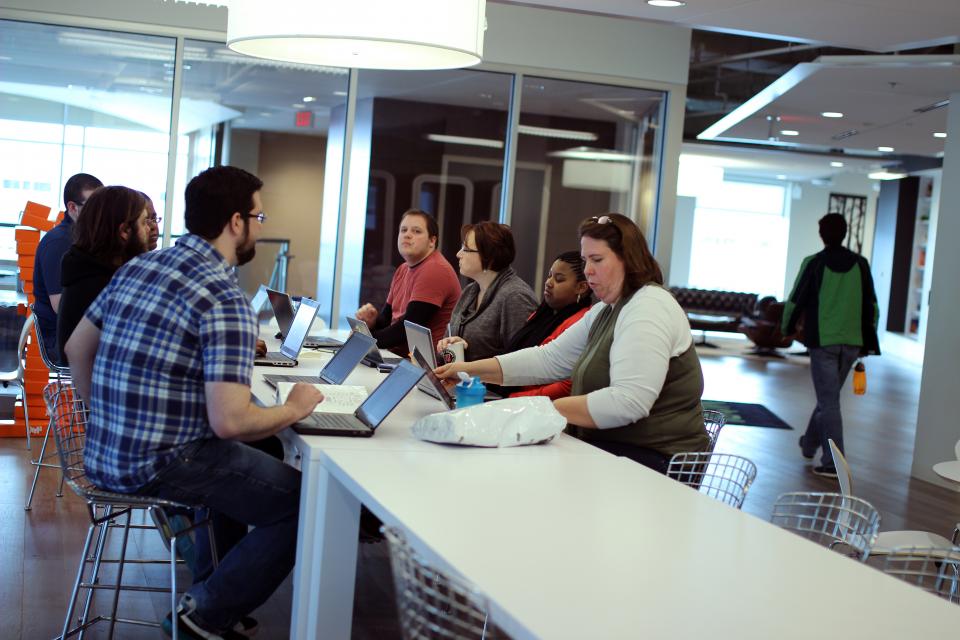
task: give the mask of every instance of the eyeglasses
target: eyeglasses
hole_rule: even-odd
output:
[[[468,253],[479,253],[479,249],[471,249],[467,247],[463,244],[461,247],[461,252]]]
[[[148,224],[150,224],[155,226],[159,226],[162,222],[163,217],[159,216],[149,216],[145,219]]]
[[[263,212],[254,215],[248,214],[243,217],[250,218],[258,220],[262,225],[266,221],[267,215]]]
[[[612,222],[612,218],[606,214],[601,216],[595,216],[588,218],[589,221],[594,222],[598,224],[607,224]]]

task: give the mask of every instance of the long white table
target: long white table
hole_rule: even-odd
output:
[[[464,576],[488,596],[492,620],[515,638],[578,638],[675,637],[802,638],[824,633],[829,637],[954,637],[960,626],[960,608],[708,498],[629,461],[613,457],[566,436],[549,445],[500,450],[441,446],[414,440],[408,428],[421,414],[442,409],[440,403],[414,390],[370,439],[288,435],[301,452],[303,477],[291,638],[350,638],[360,503],[364,504],[385,522],[401,526],[417,549],[443,569]],[[360,366],[346,383],[373,387],[383,375]],[[305,358],[295,373],[311,374],[323,363]],[[253,390],[266,402],[269,388],[259,382]]]

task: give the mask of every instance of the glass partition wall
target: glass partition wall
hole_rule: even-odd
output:
[[[265,183],[262,195],[268,218],[256,261],[240,270],[241,284],[250,292],[263,282],[321,299],[321,315],[334,325],[364,302],[382,305],[397,263],[396,235],[400,214],[413,206],[434,213],[440,224],[442,254],[455,266],[461,225],[488,219],[512,224],[519,252],[514,267],[539,292],[543,273],[556,253],[577,248],[576,226],[583,217],[617,210],[636,219],[651,239],[655,230],[665,93],[646,89],[480,69],[412,72],[339,69],[268,61],[236,55],[219,42],[0,20],[0,168],[0,223],[15,224],[27,198],[58,208],[63,183],[73,172],[89,171],[108,184],[125,184],[145,191],[169,216],[166,243],[183,233],[183,189],[191,177],[216,164],[235,164],[260,176]],[[168,131],[174,118],[178,124],[175,137]]]

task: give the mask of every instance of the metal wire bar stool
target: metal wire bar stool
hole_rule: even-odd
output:
[[[409,546],[402,531],[397,528],[385,526],[381,529],[388,541],[402,637],[406,640],[460,640],[502,638],[508,637],[488,621],[487,613],[488,607],[485,596],[469,583],[455,576],[448,576],[431,567]]]
[[[670,460],[667,471],[668,476],[696,490],[735,508],[740,509],[757,474],[757,467],[752,461],[744,457],[731,454],[707,452],[676,453]]]
[[[771,522],[821,545],[832,549],[842,545],[849,549],[848,555],[862,561],[866,559],[876,539],[880,521],[880,514],[871,504],[859,498],[835,493],[793,492],[780,495],[774,505]]]
[[[52,422],[53,409],[45,387],[44,398],[48,415],[52,417],[45,431],[40,451],[36,459],[31,458],[30,464],[35,466],[35,472],[25,504],[24,509],[28,511],[32,509],[32,501],[35,493],[41,470],[45,468],[60,469],[62,465],[44,461],[56,455],[56,451],[47,454]],[[49,371],[52,379],[60,381],[70,381],[70,367],[65,367],[53,362],[45,348],[44,342],[37,331],[37,343],[41,358]],[[63,493],[64,478],[61,471],[61,476],[56,497],[62,497]],[[29,317],[34,319],[33,305],[30,305],[31,313]]]
[[[883,571],[889,574],[956,604],[960,604],[960,547],[902,547],[894,549],[886,556]]]
[[[31,450],[31,439],[28,400],[26,394],[25,367],[26,349],[31,329],[34,325],[34,318],[31,313],[25,320],[21,329],[16,353],[17,359],[17,369],[6,372],[0,373],[0,383],[4,388],[8,388],[12,385],[18,389],[18,395],[23,407],[27,450]]]
[[[720,434],[721,430],[725,424],[725,414],[719,411],[711,410],[705,410],[702,412],[705,428],[710,439],[709,448],[706,450],[711,453],[714,449]]]
[[[90,522],[68,606],[60,639],[83,633],[91,626],[102,621],[109,622],[108,637],[112,638],[117,622],[158,627],[160,622],[117,617],[120,591],[153,592],[169,592],[171,609],[174,617],[173,638],[178,639],[178,627],[176,623],[177,597],[177,539],[202,526],[208,527],[211,556],[216,567],[217,555],[212,525],[209,518],[179,530],[170,527],[166,514],[169,510],[192,511],[202,509],[202,505],[188,505],[153,497],[115,493],[99,489],[86,477],[83,461],[88,410],[83,401],[76,395],[70,382],[62,380],[47,384],[43,394],[52,399],[51,425],[64,477],[69,487],[86,502]],[[128,559],[126,555],[130,529],[154,529],[169,540],[169,559]],[[169,564],[170,587],[159,587],[123,584],[124,565],[131,564]],[[89,617],[95,590],[112,590],[110,614]],[[112,529],[123,529],[118,558],[104,558],[104,551]],[[103,564],[117,565],[115,584],[100,583]],[[131,517],[134,511],[149,511],[155,525],[132,524]],[[71,625],[81,589],[86,590],[86,597],[75,625]]]

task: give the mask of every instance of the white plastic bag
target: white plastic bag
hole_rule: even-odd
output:
[[[566,420],[557,412],[550,398],[539,396],[510,398],[447,412],[437,413],[423,417],[412,426],[412,433],[419,439],[440,443],[488,447],[507,447],[550,442],[566,427]]]

